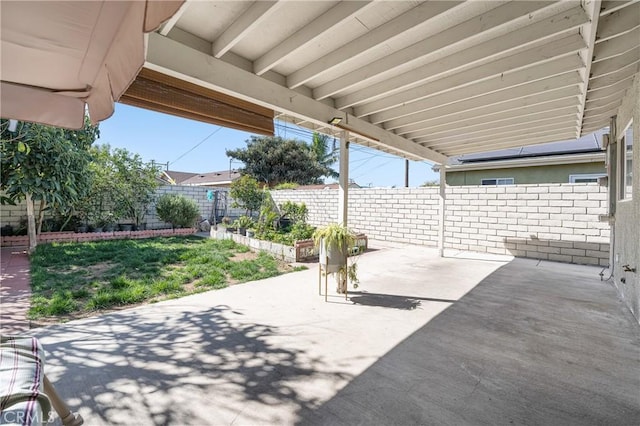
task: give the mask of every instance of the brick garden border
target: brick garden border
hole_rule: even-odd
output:
[[[197,228],[181,228],[179,229],[165,229],[137,231],[119,231],[94,233],[90,232],[85,233],[65,232],[43,232],[38,237],[38,243],[65,242],[82,242],[121,239],[139,239],[150,238],[160,236],[183,235],[189,235],[197,232]],[[29,245],[28,236],[2,236],[0,246],[5,247],[24,247]]]

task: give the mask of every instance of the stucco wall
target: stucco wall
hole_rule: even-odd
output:
[[[514,178],[514,184],[521,184],[558,183],[569,183],[569,176],[573,174],[583,174],[606,173],[606,169],[603,161],[601,162],[560,165],[496,169],[482,170],[458,171],[447,171],[446,181],[448,185],[456,186],[463,185],[480,185],[482,179],[499,178]]]
[[[609,252],[609,225],[599,221],[598,215],[607,213],[607,189],[594,184],[542,184],[533,185],[448,187],[445,229],[445,247],[472,251],[493,253],[584,264],[607,265]],[[375,239],[436,247],[438,236],[438,187],[404,189],[350,189],[349,226]],[[288,200],[305,203],[309,209],[309,222],[314,225],[321,225],[337,220],[337,190],[284,190],[271,192],[276,205]]]
[[[614,230],[614,248],[613,257],[614,271],[613,275],[615,284],[623,299],[640,323],[640,148],[640,81],[640,72],[635,77],[634,85],[625,96],[617,117],[618,136],[622,138],[624,127],[633,119],[633,132],[634,136],[633,155],[633,167],[634,165],[632,199],[618,202],[616,208]],[[626,272],[622,269],[624,265],[635,268],[636,272]]]

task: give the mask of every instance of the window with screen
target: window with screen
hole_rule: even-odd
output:
[[[634,142],[633,127],[633,123],[631,122],[624,132],[620,144],[620,175],[619,195],[621,200],[627,200],[632,198],[634,165],[633,162],[633,148]]]
[[[607,176],[606,175],[606,173],[597,173],[595,174],[578,174],[570,175],[569,178],[569,182],[572,183],[590,183],[594,182],[597,183],[599,178]]]
[[[481,181],[481,185],[510,185],[514,184],[514,178],[491,178],[489,179],[482,179]]]

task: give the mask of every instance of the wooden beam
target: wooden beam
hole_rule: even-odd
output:
[[[352,19],[354,15],[362,9],[370,5],[370,1],[349,1],[345,2],[340,2],[336,5],[291,36],[287,38],[277,46],[259,58],[254,63],[254,74],[261,75],[268,71],[294,53],[318,37],[346,21]]]
[[[567,56],[510,73],[493,77],[489,79],[466,86],[455,88],[449,91],[426,97],[409,105],[401,106],[370,116],[371,122],[378,123],[406,116],[438,106],[499,92],[507,100],[511,99],[509,90],[518,86],[565,74],[570,79],[581,78],[575,71],[584,65],[578,54]],[[359,112],[357,107],[354,112],[357,117]]]
[[[597,26],[597,30],[596,41],[601,42],[613,38],[637,28],[640,27],[640,3],[636,3],[634,4],[614,12],[600,19]]]
[[[473,46],[399,75],[394,76],[338,99],[336,105],[341,108],[381,98],[386,98],[389,94],[394,93],[417,86],[424,82],[432,81],[444,75],[448,75],[458,70],[471,69],[466,75],[475,76],[479,68],[484,67],[488,70],[494,70],[498,69],[504,72],[536,61],[535,56],[532,52],[538,53],[539,60],[544,60],[553,55],[553,43],[546,43],[544,48],[549,56],[543,56],[540,49],[530,48],[518,56],[517,52],[523,50],[523,46],[531,46],[533,40],[541,40],[578,27],[588,21],[588,17],[583,8],[578,7],[538,22],[533,23],[503,35]],[[519,63],[517,58],[523,58]]]
[[[614,38],[611,38],[595,45],[593,61],[595,63],[615,57],[624,54],[633,49],[639,49],[638,44],[638,40],[640,40],[640,27]]]
[[[423,60],[427,57],[467,39],[473,38],[484,32],[493,30],[513,20],[528,14],[548,4],[541,2],[512,2],[500,5],[496,2],[496,8],[431,36],[424,40],[417,40],[414,44],[373,62],[369,63],[346,75],[333,79],[329,82],[318,87],[313,92],[313,97],[319,100],[327,98],[349,89],[356,85],[384,75],[399,67],[403,67],[418,60]]]
[[[423,3],[395,18],[371,30],[354,40],[329,53],[291,74],[287,78],[287,87],[296,88],[317,77],[342,66],[347,62],[365,56],[373,49],[383,44],[389,43],[399,36],[415,32],[420,28],[429,25],[430,19],[462,3],[458,1],[446,1],[448,2]]]
[[[224,93],[267,108],[325,126],[332,117],[343,117],[343,124],[358,134],[370,135],[378,140],[380,145],[413,158],[419,158],[442,164],[447,161],[446,156],[423,147],[361,119],[321,102],[312,99],[300,93],[241,69],[231,64],[181,44],[168,38],[152,33],[149,37],[146,67],[153,69],[180,79]]]
[[[262,25],[268,16],[269,16],[276,10],[278,5],[283,4],[276,1],[255,1],[252,5],[235,20],[212,44],[212,55],[218,59],[235,46],[244,36]]]
[[[589,84],[589,90],[601,89],[604,88],[609,87],[619,82],[627,79],[634,76],[640,69],[640,63],[636,63],[636,64],[623,68],[615,72],[607,74],[607,75],[600,77],[591,78]]]
[[[430,128],[432,126],[447,123],[454,127],[456,122],[464,120],[470,117],[477,117],[492,116],[496,114],[508,113],[512,111],[536,111],[530,108],[538,108],[537,112],[542,108],[546,108],[549,103],[564,99],[578,96],[580,93],[580,88],[575,85],[558,90],[550,91],[498,103],[493,104],[489,104],[485,107],[480,107],[451,114],[441,114],[437,115],[437,110],[430,112],[436,117],[426,120],[420,120],[404,127],[399,127],[394,129],[397,134],[401,135]],[[388,123],[385,123],[385,128],[389,128]]]
[[[571,130],[571,131],[560,133],[555,132],[550,135],[527,138],[517,138],[510,141],[497,143],[495,142],[484,142],[476,145],[476,144],[465,145],[463,144],[451,149],[443,149],[442,152],[449,156],[455,156],[472,153],[485,152],[500,149],[516,148],[526,145],[533,145],[554,142],[560,140],[565,140],[576,139],[575,131]]]
[[[606,87],[593,89],[590,88],[588,91],[588,95],[590,98],[599,97],[605,97],[618,92],[622,90],[626,90],[627,88],[631,87],[633,80],[633,75],[626,78]]]
[[[176,12],[163,26],[159,31],[163,36],[167,36],[169,32],[170,32],[187,9],[190,5],[192,0],[185,0],[185,1]]]
[[[497,76],[502,78],[512,72],[516,72],[536,64],[548,62],[550,58],[566,55],[579,50],[585,47],[585,42],[581,35],[576,33],[558,40],[554,40],[545,45],[525,50],[504,58],[460,72],[444,78],[385,97],[381,99],[366,103],[356,109],[358,116],[364,116],[407,104],[431,96],[436,93],[449,91],[454,88],[468,85]],[[360,99],[356,96],[347,96],[336,99],[336,107],[340,109],[360,103]]]
[[[399,134],[407,133],[404,128],[409,127],[408,131],[420,130],[423,122],[440,119],[448,119],[453,115],[460,115],[465,112],[480,111],[499,111],[504,105],[504,109],[515,108],[541,103],[554,98],[563,98],[568,93],[573,93],[580,90],[578,85],[581,81],[579,74],[575,72],[532,82],[469,99],[465,99],[442,105],[434,101],[429,109],[399,118],[384,122],[384,128],[394,130]],[[372,115],[370,118],[372,122],[378,122],[378,115]]]
[[[591,78],[597,78],[617,71],[626,67],[640,62],[640,48],[636,49],[633,49],[623,54],[610,59],[593,64],[591,70]]]

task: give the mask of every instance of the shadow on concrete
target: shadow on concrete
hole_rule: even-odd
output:
[[[56,371],[52,380],[59,391],[76,410],[80,408],[87,424],[229,424],[240,414],[238,401],[255,401],[268,406],[291,405],[303,409],[320,403],[313,397],[299,393],[293,384],[311,377],[332,374],[348,381],[351,377],[343,374],[318,372],[322,362],[294,349],[287,349],[265,342],[269,338],[283,333],[276,328],[244,321],[242,313],[233,311],[225,306],[217,306],[202,312],[173,314],[169,312],[150,321],[149,317],[132,312],[103,316],[96,320],[96,329],[91,324],[60,326],[47,330],[47,367]],[[219,405],[225,398],[229,399],[228,412],[209,412],[207,401],[214,401]],[[251,418],[251,413],[242,413],[244,419]]]
[[[640,425],[640,374],[640,330],[610,284],[599,280],[596,268],[517,258],[489,275],[467,294],[391,350],[319,408],[301,406],[297,424],[343,424],[402,425],[433,424],[438,425],[491,424]]]
[[[417,308],[421,305],[421,301],[426,301],[450,303],[457,302],[454,300],[420,297],[395,295],[386,294],[349,291],[349,299],[355,304],[364,305],[406,310],[412,310]]]
[[[514,256],[541,259],[548,259],[552,261],[568,262],[580,264],[588,264],[597,265],[593,260],[601,259],[605,262],[603,266],[608,265],[609,251],[609,244],[588,242],[578,242],[543,239],[538,238],[534,233],[528,238],[503,238],[504,245],[508,252]],[[595,255],[601,255],[597,259]],[[591,262],[586,260],[591,258]]]

